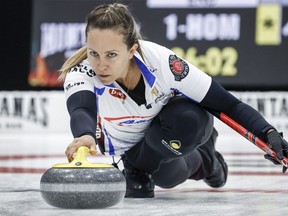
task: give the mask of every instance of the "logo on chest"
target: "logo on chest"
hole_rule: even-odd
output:
[[[125,100],[127,96],[120,90],[118,89],[109,89],[110,96],[111,95],[114,97],[121,99],[123,102]]]

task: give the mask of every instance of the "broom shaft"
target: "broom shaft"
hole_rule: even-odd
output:
[[[287,167],[288,165],[288,160],[285,156],[282,162],[278,160],[275,151],[272,150],[267,143],[266,143],[249,131],[238,123],[222,112],[219,112],[212,110],[209,109],[208,111],[228,126],[233,129],[245,138],[254,144],[259,148],[274,158],[282,164]]]

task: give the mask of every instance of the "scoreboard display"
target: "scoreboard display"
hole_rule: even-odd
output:
[[[224,87],[234,90],[271,90],[288,90],[288,0],[275,1],[245,0],[139,0],[130,1],[124,0],[120,2],[129,6],[136,19],[141,32],[145,39],[158,43],[171,49],[177,54],[205,72],[221,83]],[[58,72],[65,60],[81,47],[85,45],[85,16],[95,7],[103,3],[111,3],[115,1],[77,0],[33,0],[33,15],[30,70],[28,76],[29,86],[34,87],[58,88],[63,85],[57,81]]]

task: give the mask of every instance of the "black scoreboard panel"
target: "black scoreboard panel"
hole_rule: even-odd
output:
[[[237,90],[266,90],[288,89],[288,2],[282,1],[270,3],[253,0],[237,0],[232,1],[224,0],[177,0],[142,0],[128,1],[123,0],[122,3],[129,5],[136,19],[143,35],[147,39],[158,43],[167,47],[211,76],[227,88]],[[79,48],[85,44],[85,16],[96,6],[103,3],[111,3],[115,1],[72,0],[33,0],[33,14],[31,48],[31,61],[27,81],[31,87],[57,88],[62,84],[57,82],[58,70],[66,59]]]

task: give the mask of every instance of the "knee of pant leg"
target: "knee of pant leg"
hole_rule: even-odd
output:
[[[210,136],[212,132],[213,124],[213,117],[212,119],[206,111],[199,109],[195,110],[193,109],[191,110],[187,110],[184,112],[179,114],[175,120],[175,121],[172,127],[171,136],[176,137],[174,138],[179,139],[185,146],[185,142],[189,147],[193,142],[196,146],[202,143],[207,140]]]
[[[181,97],[170,101],[161,111],[157,117],[157,121],[153,121],[151,124],[151,128],[156,125],[156,129],[158,126],[161,133],[157,132],[157,136],[161,135],[160,139],[160,143],[167,145],[171,145],[173,151],[176,149],[178,156],[178,151],[182,154],[186,154],[186,152],[191,152],[195,148],[202,143],[207,140],[212,132],[213,124],[213,117],[205,110],[198,104],[195,103],[187,98]],[[155,134],[155,127],[152,133]],[[148,136],[151,137],[156,137],[154,136]],[[211,130],[209,131],[209,126]]]
[[[175,181],[176,179],[176,175],[174,178],[170,178],[170,176],[168,177],[164,175],[163,177],[163,175],[159,175],[159,173],[156,173],[152,175],[152,178],[155,185],[162,188],[169,189],[170,189],[178,185],[184,181],[178,182],[179,181]]]
[[[199,128],[199,130],[203,129],[206,123],[208,123],[210,114],[199,105],[186,97],[175,97],[171,99],[168,103],[161,111],[158,115],[161,127],[165,129],[177,131],[183,131],[183,133],[187,132],[191,132],[191,130]]]
[[[170,189],[175,187],[179,184],[173,184],[173,185],[165,183],[159,182],[154,182],[156,186],[166,189]]]
[[[175,131],[178,131],[184,134],[185,135],[186,134],[197,133],[197,131],[200,131],[204,129],[206,124],[206,120],[204,115],[201,115],[203,114],[199,112],[194,110],[186,110],[185,112],[179,113],[175,119],[175,126],[174,124]]]
[[[166,163],[162,163],[159,168],[158,171],[152,174],[152,178],[155,184],[156,185],[163,188],[168,188],[166,189],[172,188],[182,183],[187,180],[187,178],[191,175],[190,171],[190,167],[188,167],[185,158],[184,159],[183,157],[178,159],[172,160]]]
[[[169,189],[173,188],[184,182],[188,179],[190,175],[189,176],[189,171],[184,171],[186,172],[178,172],[173,175],[167,176],[167,174],[165,175],[160,175],[159,177],[158,173],[152,175],[152,178],[154,182],[154,184],[162,188]]]

